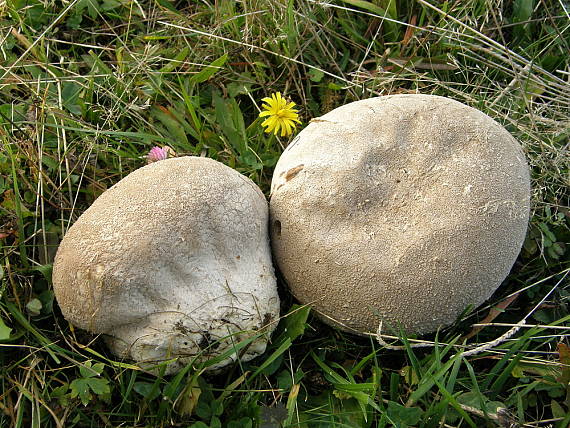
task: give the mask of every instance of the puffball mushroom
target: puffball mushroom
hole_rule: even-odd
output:
[[[265,197],[253,182],[225,165],[211,159],[195,157],[183,157],[159,161],[134,171],[101,195],[79,218],[67,232],[57,252],[53,272],[54,292],[65,318],[78,327],[105,336],[112,352],[121,357],[138,361],[144,369],[174,357],[179,358],[167,366],[166,373],[173,373],[193,361],[202,361],[222,355],[244,339],[258,337],[240,351],[240,360],[247,361],[263,353],[279,314],[279,301],[268,239],[268,209]],[[237,358],[234,352],[208,369],[219,369]]]
[[[520,146],[506,130],[485,114],[456,101],[437,96],[419,95],[395,95],[368,99],[344,105],[311,122],[287,148],[277,163],[272,182],[270,206],[272,246],[275,260],[292,292],[301,303],[310,305],[329,323],[355,333],[375,333],[382,322],[384,332],[401,327],[408,333],[427,333],[449,325],[469,306],[477,307],[488,299],[509,273],[521,248],[527,228],[530,195],[529,170]]]

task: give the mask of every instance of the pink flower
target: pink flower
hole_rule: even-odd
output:
[[[163,148],[156,146],[150,150],[150,151],[147,156],[147,162],[150,163],[156,162],[158,161],[167,159],[169,151],[169,147],[165,147]]]

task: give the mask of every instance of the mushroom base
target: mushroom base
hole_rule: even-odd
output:
[[[167,362],[164,374],[176,373],[188,364],[199,365],[213,359],[213,364],[206,364],[205,371],[218,371],[239,358],[242,362],[248,361],[262,354],[265,350],[271,333],[277,324],[269,312],[262,317],[242,314],[239,307],[232,307],[216,318],[199,319],[189,314],[181,316],[179,311],[156,313],[137,322],[117,327],[105,335],[105,340],[112,353],[123,358],[136,361],[139,366],[152,373],[160,373],[162,364]],[[254,307],[260,303],[251,298],[241,298],[246,307]],[[212,305],[211,311],[217,313],[224,303],[220,301]]]

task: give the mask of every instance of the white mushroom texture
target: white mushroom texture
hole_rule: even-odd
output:
[[[173,373],[193,361],[199,362],[223,354],[243,339],[258,336],[239,356],[245,362],[264,352],[269,337],[279,315],[279,303],[267,232],[268,210],[264,195],[252,181],[219,162],[207,158],[183,157],[158,162],[136,170],[101,195],[80,217],[69,230],[60,245],[54,264],[53,279],[56,298],[66,319],[80,328],[105,335],[111,350],[119,356],[137,361],[145,368],[164,360],[179,358],[167,366],[167,373]],[[209,368],[218,370],[238,357],[233,354]]]
[[[279,160],[274,173],[270,206],[272,243],[275,259],[291,290],[301,303],[310,304],[327,322],[356,333],[375,333],[381,321],[385,331],[402,327],[409,333],[427,333],[452,323],[469,306],[476,307],[488,299],[508,274],[522,246],[528,222],[530,190],[528,167],[520,145],[504,128],[480,111],[444,97],[421,95],[394,95],[358,101],[333,110],[309,124],[287,148]]]

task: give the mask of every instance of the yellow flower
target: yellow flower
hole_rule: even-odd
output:
[[[291,102],[288,103],[282,96],[280,92],[277,92],[268,97],[261,99],[265,104],[262,106],[265,111],[260,112],[259,117],[269,116],[261,125],[265,127],[266,126],[265,132],[269,133],[273,131],[276,136],[280,130],[282,137],[290,135],[296,127],[296,123],[301,123],[298,117],[298,110],[294,109],[295,103]]]

